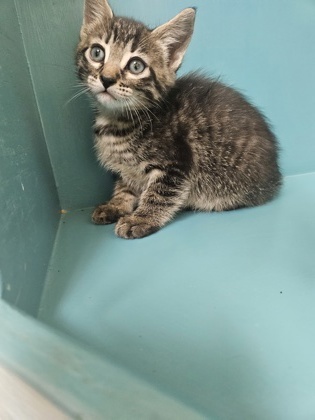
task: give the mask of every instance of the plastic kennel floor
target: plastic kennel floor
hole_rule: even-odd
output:
[[[315,418],[315,307],[314,303],[315,283],[315,174],[286,177],[281,195],[274,201],[261,207],[221,213],[183,213],[161,231],[145,239],[131,241],[115,238],[113,226],[94,226],[90,221],[91,208],[70,212],[62,217],[41,303],[39,318],[44,322],[78,339],[101,354],[196,409],[204,418],[229,419],[311,420]]]

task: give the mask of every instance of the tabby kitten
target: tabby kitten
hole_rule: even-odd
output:
[[[176,80],[176,73],[181,64],[193,32],[196,9],[187,8],[167,23],[152,30],[134,20],[115,16],[106,0],[86,0],[84,18],[77,53],[77,67],[79,76],[92,94],[97,105],[95,124],[95,145],[99,162],[119,176],[111,200],[95,209],[92,218],[95,224],[116,223],[115,233],[122,238],[140,238],[155,232],[171,220],[176,213],[184,208],[206,211],[219,211],[263,204],[275,196],[281,184],[281,176],[277,162],[277,141],[262,115],[241,94],[217,81],[192,73]]]

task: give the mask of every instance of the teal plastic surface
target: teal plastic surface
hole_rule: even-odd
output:
[[[34,91],[14,2],[6,0],[0,4],[0,280],[3,298],[30,313],[36,315],[43,286],[45,274],[52,249],[59,220],[59,201],[47,151],[44,133]]]
[[[313,331],[315,322],[315,117],[315,49],[315,3],[310,0],[221,1],[181,0],[112,0],[111,4],[117,13],[132,16],[154,26],[164,22],[185,7],[195,5],[198,9],[195,34],[180,73],[199,68],[238,87],[259,105],[272,122],[281,144],[281,165],[286,176],[283,190],[276,200],[262,207],[221,213],[183,213],[158,233],[142,240],[128,241],[115,237],[113,226],[95,226],[90,223],[91,208],[111,195],[112,177],[99,168],[92,149],[92,115],[88,99],[83,96],[68,102],[77,91],[73,58],[82,18],[83,1],[1,0],[0,9],[0,293],[6,301],[39,318],[40,322],[23,317],[0,300],[0,360],[71,413],[86,419],[107,418],[146,419],[289,420],[315,420],[315,343]],[[77,340],[69,343],[59,331]],[[69,211],[60,217],[60,208]],[[120,402],[119,389],[124,389]]]
[[[167,420],[181,419],[186,420],[203,420],[202,416],[192,408],[161,391],[116,365],[104,357],[97,356],[87,347],[56,332],[51,331],[41,323],[36,323],[27,316],[22,316],[19,312],[0,302],[0,367],[4,363],[7,368],[16,372],[35,389],[59,407],[70,419],[79,420],[134,420],[160,419]],[[10,408],[9,416],[1,417],[1,420],[35,420],[28,417],[14,417],[14,407]],[[16,404],[20,404],[18,392],[14,389],[11,401],[16,400]],[[47,411],[45,419],[60,420]]]
[[[262,207],[221,213],[184,213],[163,230],[152,236],[138,241],[123,241],[115,236],[112,226],[90,226],[90,210],[73,212],[63,217],[41,304],[40,320],[79,339],[97,351],[198,410],[205,418],[243,420],[311,420],[315,418],[315,348],[314,335],[315,313],[314,299],[315,295],[315,174],[287,177],[280,199]]]

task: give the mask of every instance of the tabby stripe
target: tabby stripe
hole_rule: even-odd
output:
[[[94,130],[95,134],[100,136],[104,135],[118,137],[125,137],[133,133],[135,129],[133,126],[132,126],[125,128],[118,128],[112,125],[106,125],[108,126],[104,126],[98,127],[100,126],[95,127]]]
[[[135,197],[137,197],[135,193],[132,190],[128,189],[124,189],[119,191],[114,195],[117,196],[126,194],[131,195]]]
[[[154,102],[156,99],[153,94],[149,89],[145,89],[147,90],[143,90],[149,100],[151,100],[151,102]]]
[[[87,59],[84,57],[85,58],[81,59],[85,61],[81,62],[81,67],[78,68],[77,72],[78,76],[81,80],[85,80],[85,77],[89,75],[89,71]]]
[[[139,30],[133,38],[133,41],[131,47],[131,53],[134,53],[138,47],[139,43],[140,40],[142,35],[142,31]]]
[[[241,146],[241,147],[236,156],[235,159],[232,160],[232,165],[235,166],[239,166],[243,159],[243,164],[245,160],[245,167],[247,167],[249,162],[247,162],[247,159],[244,159],[244,156],[248,155],[250,153],[251,149],[255,149],[257,146],[256,142],[250,141],[246,138]]]
[[[108,44],[110,39],[112,35],[112,27],[110,31],[109,29],[107,36],[105,40],[105,43]]]
[[[154,79],[152,74],[149,75],[149,76],[142,78],[141,77],[141,82],[142,84],[153,81]]]
[[[118,30],[117,26],[114,26],[113,30],[114,34],[113,42],[114,44],[117,40],[118,36]]]
[[[173,168],[168,168],[167,172],[167,176],[170,177],[179,179],[177,178],[181,178],[180,179],[184,176],[185,172],[181,169],[176,167],[171,167]]]
[[[156,88],[161,95],[164,93],[164,89],[163,88],[159,82],[156,75],[155,71],[150,67],[150,71],[154,81],[155,85]]]
[[[165,172],[165,174],[161,181],[163,183],[172,186],[177,186],[178,182],[176,181],[180,181],[185,177],[185,173],[184,171],[180,169],[175,167],[171,169],[168,165],[167,167],[160,165],[158,165],[150,164],[146,166],[144,170],[145,174],[149,174],[151,171],[155,170],[159,170]]]
[[[177,190],[180,189],[182,182],[181,182],[182,180],[178,178],[166,177],[161,180],[161,185],[163,185],[170,189],[170,188],[173,189]]]
[[[129,160],[135,160],[134,154],[129,151],[130,150],[126,148],[122,150],[117,149],[113,148],[112,147],[111,154],[113,155],[117,154],[118,155],[122,158],[124,157]]]
[[[111,148],[112,149],[123,150],[127,150],[127,148],[130,148],[130,143],[128,139],[129,138],[123,138],[123,140],[117,141],[119,138],[107,137],[108,141],[107,142]]]
[[[163,201],[163,202],[158,200],[158,199],[151,198],[147,200],[146,199],[146,203],[150,205],[152,205],[156,207],[170,207],[174,206],[174,202],[172,201]]]
[[[155,190],[156,194],[157,194],[161,197],[166,198],[177,197],[181,190],[179,189],[181,188],[175,189],[177,190],[172,190],[168,188],[164,188],[164,189]]]

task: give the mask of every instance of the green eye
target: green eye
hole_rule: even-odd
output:
[[[128,67],[129,71],[134,74],[139,74],[143,72],[146,67],[145,63],[140,59],[138,58],[134,58],[130,60],[127,67]]]
[[[97,62],[101,62],[104,60],[105,56],[105,52],[103,48],[99,45],[94,45],[90,50],[90,56],[93,61]]]

